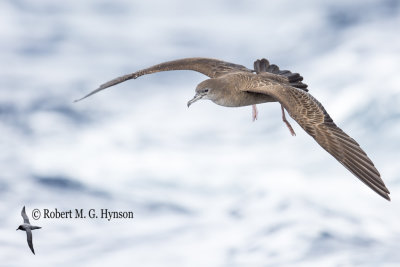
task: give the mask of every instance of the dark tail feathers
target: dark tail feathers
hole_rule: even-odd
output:
[[[307,86],[308,85],[302,82],[303,78],[299,73],[292,73],[291,71],[287,70],[280,70],[278,66],[274,64],[270,64],[268,60],[264,58],[260,60],[256,60],[254,63],[254,69],[256,73],[263,72],[267,72],[279,75],[285,76],[289,81],[291,85],[292,86],[301,89],[305,91],[308,91]]]

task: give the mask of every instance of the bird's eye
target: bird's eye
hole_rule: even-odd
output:
[[[206,93],[208,93],[209,89],[207,88],[205,88],[203,92]]]

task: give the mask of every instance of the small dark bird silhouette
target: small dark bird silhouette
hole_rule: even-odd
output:
[[[116,78],[103,84],[98,88],[75,102],[79,101],[110,87],[131,79],[135,79],[141,76],[164,71],[181,70],[190,70],[199,72],[209,77],[198,85],[195,90],[195,96],[187,103],[188,107],[200,99],[208,99],[219,105],[228,107],[253,106],[253,120],[257,119],[257,113],[256,104],[272,102],[280,102],[283,120],[289,129],[292,135],[296,134],[285,117],[285,111],[324,149],[360,180],[385,199],[390,200],[390,194],[373,163],[357,142],[338,127],[334,122],[320,102],[309,93],[301,75],[287,70],[280,70],[278,66],[270,63],[265,59],[254,61],[254,70],[249,69],[244,66],[215,59],[205,58],[186,58],[167,62],[164,62],[142,70]]]
[[[36,226],[34,226],[30,224],[28,216],[26,214],[25,210],[25,206],[24,206],[21,212],[21,216],[22,216],[24,220],[24,224],[20,225],[16,230],[19,230],[26,231],[27,237],[27,242],[33,254],[35,254],[32,241],[32,230],[39,229],[43,228],[42,227]]]

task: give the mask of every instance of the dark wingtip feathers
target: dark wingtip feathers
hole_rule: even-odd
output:
[[[133,73],[118,77],[105,83],[101,85],[96,89],[83,97],[79,99],[73,101],[73,103],[79,102],[80,101],[107,88],[111,87],[118,84],[131,79],[135,79],[140,76],[142,75],[139,70],[139,72],[137,72]]]

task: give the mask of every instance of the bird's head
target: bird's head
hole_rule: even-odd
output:
[[[15,230],[24,230],[23,227],[23,225],[21,225]]]
[[[219,97],[219,90],[218,85],[216,79],[207,79],[199,84],[196,88],[195,92],[196,92],[195,96],[189,101],[188,101],[187,105],[188,107],[195,102],[201,99],[205,99],[212,100],[214,103]]]

